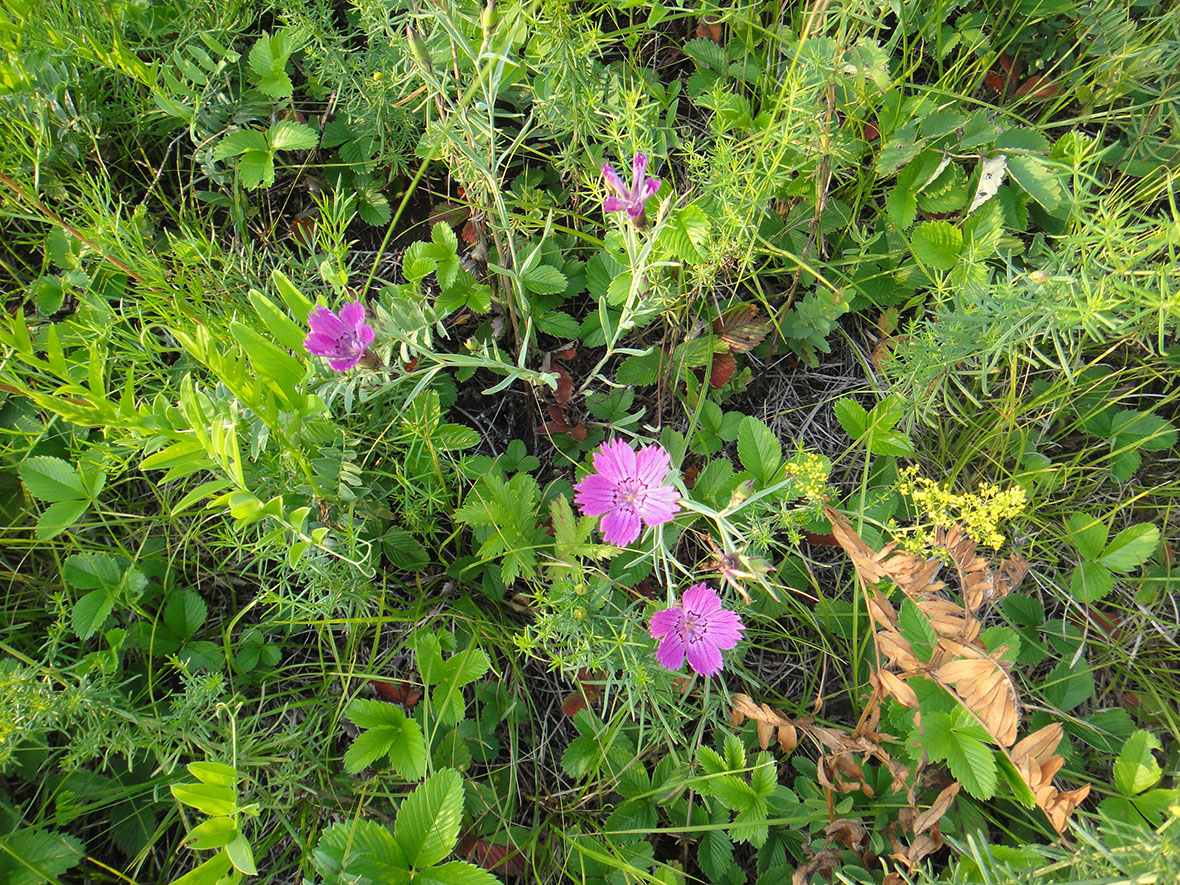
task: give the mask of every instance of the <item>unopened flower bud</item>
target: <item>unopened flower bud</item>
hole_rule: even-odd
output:
[[[406,29],[406,35],[411,53],[416,61],[424,70],[428,72],[432,70],[432,65],[430,59],[428,50],[424,40],[414,31],[411,25],[407,24]]]
[[[480,24],[485,42],[490,42],[492,34],[498,22],[499,17],[495,9],[494,0],[487,0],[486,4],[480,13]]]

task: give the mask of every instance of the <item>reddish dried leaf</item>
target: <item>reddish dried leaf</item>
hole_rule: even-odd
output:
[[[453,227],[467,221],[470,217],[470,207],[462,204],[450,202],[443,202],[432,205],[427,221],[429,226],[442,221]]]
[[[840,545],[834,534],[820,534],[811,532],[806,530],[802,530],[803,537],[810,543],[818,546],[831,547],[837,547]]]
[[[736,369],[736,361],[732,353],[720,353],[714,355],[711,368],[709,380],[711,385],[714,389],[721,389],[732,377]]]
[[[714,15],[707,15],[702,18],[697,27],[695,33],[698,38],[703,39],[710,40],[720,45],[722,41],[722,28],[720,18]]]
[[[758,318],[759,309],[757,305],[739,305],[714,321],[713,326],[714,332],[719,339],[726,343],[732,353],[739,354],[748,352],[760,343],[767,335],[771,327],[769,318]]]
[[[1029,94],[1036,99],[1045,99],[1050,98],[1060,93],[1062,88],[1060,84],[1054,82],[1048,77],[1040,75],[1034,75],[1026,80],[1014,93],[1017,98]]]
[[[865,121],[863,125],[862,132],[864,139],[868,141],[872,141],[878,139],[880,134],[876,122],[872,121]]]
[[[469,245],[474,245],[479,239],[478,233],[474,224],[470,219],[464,225],[460,233],[460,238]]]
[[[691,465],[682,470],[682,478],[687,488],[691,490],[694,486],[696,480],[700,473],[700,468],[695,465]]]
[[[583,442],[589,433],[584,423],[580,422],[577,425],[570,429],[569,434],[572,439],[577,442]]]
[[[572,428],[567,419],[563,408],[559,405],[549,405],[547,411],[551,420],[541,427],[543,432],[552,433],[561,433],[570,431]]]
[[[302,245],[309,246],[315,242],[316,237],[317,221],[315,217],[308,215],[293,218],[290,223],[292,237]]]
[[[573,390],[573,383],[568,371],[563,366],[555,365],[552,370],[558,375],[557,387],[554,396],[558,404],[565,404],[570,400]]]
[[[371,680],[370,683],[379,699],[391,703],[413,707],[419,702],[423,694],[421,687],[405,679],[398,679],[394,680]]]
[[[460,842],[456,850],[470,861],[484,869],[495,874],[511,876],[524,876],[528,870],[527,860],[521,850],[480,838],[473,833],[469,833]]]

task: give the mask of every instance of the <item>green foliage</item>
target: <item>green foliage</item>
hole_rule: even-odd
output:
[[[177,801],[206,815],[208,819],[188,830],[187,847],[191,850],[214,850],[218,853],[175,881],[184,885],[199,885],[218,882],[231,868],[241,875],[253,876],[258,874],[251,845],[243,829],[244,818],[256,816],[259,811],[255,805],[239,806],[236,784],[241,777],[234,767],[214,762],[193,762],[186,767],[197,783],[171,784],[170,790]]]
[[[388,756],[393,768],[406,780],[418,780],[424,776],[426,769],[426,746],[420,724],[407,716],[393,704],[356,698],[348,706],[346,713],[357,727],[366,730],[355,739],[344,757],[345,770],[355,774],[383,756]]]
[[[1070,516],[1066,521],[1069,539],[1084,559],[1073,571],[1070,578],[1070,591],[1079,602],[1090,604],[1101,600],[1114,589],[1114,574],[1127,573],[1144,564],[1156,550],[1160,536],[1159,529],[1153,525],[1141,523],[1127,527],[1107,544],[1108,530],[1104,521],[1088,515],[1079,513]]]
[[[492,885],[500,880],[464,860],[441,863],[453,851],[458,838],[463,806],[463,783],[457,771],[445,769],[432,774],[401,802],[392,833],[373,821],[359,820],[334,824],[323,832],[316,847],[314,857],[316,869],[327,882],[352,882],[361,885],[372,882],[409,881]]]

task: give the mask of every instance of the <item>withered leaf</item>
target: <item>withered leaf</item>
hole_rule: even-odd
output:
[[[935,825],[949,809],[961,788],[957,781],[942,790],[931,806],[913,821],[913,831],[915,835],[920,835]]]
[[[907,708],[916,709],[919,705],[917,696],[913,689],[903,680],[891,672],[883,670],[876,674],[882,687],[883,692],[894,699]]]
[[[978,716],[982,724],[1002,746],[1009,747],[1015,742],[1019,716],[1018,702],[1015,688],[1002,662],[979,649],[942,639],[939,646],[956,656],[955,660],[942,664],[934,674],[938,682],[953,693],[964,705]]]
[[[717,337],[727,344],[731,353],[740,354],[748,352],[760,343],[767,335],[771,327],[769,318],[758,318],[759,310],[757,305],[748,304],[736,307],[714,321],[713,328]]]

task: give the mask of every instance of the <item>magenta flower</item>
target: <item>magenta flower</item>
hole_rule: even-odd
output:
[[[680,509],[678,491],[672,486],[662,484],[670,468],[670,458],[665,449],[657,444],[644,447],[637,453],[624,441],[617,439],[603,445],[593,456],[596,473],[590,474],[575,486],[575,501],[584,515],[603,516],[600,527],[607,542],[622,547],[634,541],[641,533],[641,522],[651,527],[671,520]]]
[[[656,657],[661,665],[672,670],[679,670],[687,657],[689,666],[700,675],[710,676],[719,672],[723,666],[721,651],[731,649],[738,643],[745,628],[737,614],[723,608],[719,597],[705,582],[690,587],[684,592],[680,605],[657,612],[651,618],[649,629],[653,639],[659,640]]]
[[[623,181],[609,164],[603,163],[601,169],[607,185],[614,195],[606,197],[603,203],[603,211],[608,212],[626,211],[632,220],[638,222],[644,212],[644,203],[658,191],[661,183],[659,179],[646,177],[647,157],[644,153],[636,153],[633,162],[633,174],[631,188],[628,190]]]
[[[318,306],[309,314],[308,320],[311,331],[304,340],[304,347],[313,355],[327,357],[332,369],[343,372],[355,367],[362,359],[375,337],[372,327],[365,322],[367,312],[361,302],[347,302],[340,310],[338,315],[326,307]]]

